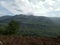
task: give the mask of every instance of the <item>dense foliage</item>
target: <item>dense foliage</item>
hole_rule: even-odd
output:
[[[9,34],[9,35],[17,33],[17,31],[19,27],[18,22],[17,22],[13,20],[8,24],[8,25],[6,29],[4,34]]]
[[[6,33],[11,35],[11,34],[18,34],[18,35],[22,35],[22,36],[44,36],[44,37],[56,37],[56,36],[60,36],[60,25],[58,24],[56,22],[54,23],[54,21],[52,20],[51,19],[54,19],[52,18],[50,19],[50,17],[43,17],[43,16],[38,17],[38,16],[32,16],[32,15],[31,16],[22,15],[22,14],[21,15],[16,15],[16,16],[3,16],[3,17],[0,17],[0,34],[4,33],[3,34],[6,34]],[[5,33],[5,32],[7,32]],[[10,34],[10,33],[12,33]],[[13,21],[14,20],[14,21]],[[58,21],[57,21],[58,22]],[[17,23],[16,23],[17,22]]]
[[[12,20],[12,21],[8,23],[8,25],[3,28],[0,28],[0,34],[6,35],[10,35],[17,34],[17,30],[19,29],[19,25],[17,21]],[[4,28],[5,28],[5,29],[4,30]]]

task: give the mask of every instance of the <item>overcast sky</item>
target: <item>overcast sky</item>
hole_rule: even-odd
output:
[[[60,15],[60,0],[0,0],[0,16],[9,15],[22,14],[32,14],[36,16],[46,16],[55,17],[59,17]]]

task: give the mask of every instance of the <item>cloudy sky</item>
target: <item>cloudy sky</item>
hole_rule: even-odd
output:
[[[36,16],[45,16],[56,17],[60,17],[60,0],[0,0],[0,16],[9,15],[22,14],[32,14]]]

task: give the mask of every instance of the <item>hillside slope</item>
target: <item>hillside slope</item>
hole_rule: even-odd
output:
[[[0,17],[0,27],[3,25],[7,25],[11,20],[15,20],[18,21],[19,25],[20,23],[20,28],[18,32],[22,35],[27,36],[27,35],[30,36],[44,36],[53,37],[60,36],[60,24],[59,26],[54,23],[51,19],[52,18],[41,16],[35,16],[29,15],[31,16],[24,15],[20,14],[22,15],[9,16],[6,16]]]

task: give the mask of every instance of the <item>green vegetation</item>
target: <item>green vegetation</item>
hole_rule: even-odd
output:
[[[6,35],[11,35],[17,33],[17,31],[19,27],[18,22],[17,22],[13,20],[8,24],[8,25],[4,33]]]
[[[49,18],[51,17],[47,17],[39,16],[41,17],[35,16],[29,16],[21,15],[17,15],[15,16],[8,16],[0,17],[0,35],[3,35],[1,34],[6,35],[13,35],[11,34],[15,35],[28,36],[37,36],[50,37],[55,37],[60,36],[60,25],[56,24],[56,22],[55,23]],[[57,21],[59,24],[60,22]]]
[[[6,35],[10,35],[17,34],[17,30],[19,29],[19,25],[17,21],[13,20],[12,21],[8,23],[8,24],[5,28],[4,30],[4,28],[0,28],[0,34]]]

